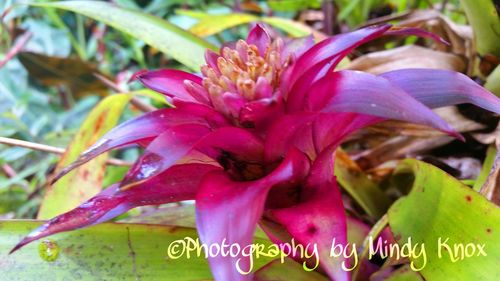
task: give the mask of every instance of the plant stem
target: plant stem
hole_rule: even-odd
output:
[[[136,97],[132,97],[131,101],[131,104],[140,110],[144,112],[150,112],[156,110],[156,108],[155,107],[145,103]],[[117,84],[110,80],[106,77],[97,73],[94,73],[95,78],[96,77],[113,90],[119,93],[121,93],[126,92],[126,91],[120,88]]]
[[[51,153],[60,154],[64,154],[66,149],[51,146],[43,144],[36,143],[15,139],[12,138],[0,137],[0,144],[4,144],[14,146],[22,147],[34,150],[42,151]],[[106,163],[110,165],[121,166],[128,166],[132,165],[128,162],[118,159],[110,158],[112,159],[108,159]]]

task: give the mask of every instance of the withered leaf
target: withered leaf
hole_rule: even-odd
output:
[[[452,70],[460,72],[465,71],[466,66],[464,62],[459,56],[430,49],[411,45],[378,52],[374,52],[360,57],[352,61],[347,67],[349,69],[359,70],[375,74],[379,74],[394,70],[406,68],[427,68]]]
[[[41,54],[30,52],[19,52],[18,58],[27,70],[29,75],[44,85],[49,86],[54,86],[63,85],[67,86],[76,97],[92,94],[106,95],[107,87],[104,83],[95,77],[95,73],[102,75],[95,66],[78,58],[71,57],[67,58],[48,56]]]

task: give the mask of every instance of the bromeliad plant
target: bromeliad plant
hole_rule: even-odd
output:
[[[373,26],[332,37],[315,45],[311,37],[296,39],[273,38],[263,26],[257,24],[250,32],[247,39],[224,45],[219,54],[208,50],[201,76],[171,69],[142,72],[135,76],[147,87],[164,94],[175,107],[154,111],[119,125],[81,155],[77,161],[59,173],[58,178],[80,165],[109,150],[134,144],[145,147],[145,151],[121,182],[106,189],[80,206],[45,223],[22,240],[13,251],[37,239],[56,233],[104,222],[137,206],[162,204],[184,200],[196,199],[196,222],[202,243],[237,243],[242,247],[251,244],[256,227],[263,217],[272,224],[261,225],[273,242],[280,243],[291,237],[301,244],[317,244],[322,268],[333,280],[349,280],[349,273],[341,269],[342,258],[331,258],[329,254],[332,238],[338,243],[347,243],[346,218],[340,191],[333,174],[334,152],[344,138],[356,130],[386,119],[397,119],[430,126],[456,137],[462,138],[429,108],[462,103],[471,103],[500,114],[500,100],[462,74],[444,70],[416,69],[398,70],[378,75],[346,70],[334,71],[338,63],[357,46],[384,35],[400,35],[411,34],[428,37],[435,37],[419,29],[396,29],[388,25]],[[249,268],[249,258],[241,257],[210,257],[209,262],[215,280],[250,280],[251,276],[238,273],[234,263],[241,258],[240,268]]]

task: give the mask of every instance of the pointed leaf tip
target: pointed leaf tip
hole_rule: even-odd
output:
[[[424,38],[428,38],[445,45],[450,46],[450,43],[441,37],[433,33],[420,28],[404,27],[393,27],[384,34],[386,35],[412,35]]]

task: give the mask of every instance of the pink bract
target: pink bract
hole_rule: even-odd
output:
[[[52,234],[75,229],[106,221],[137,206],[161,204],[185,200],[196,200],[196,216],[198,232],[203,243],[239,243],[242,248],[252,242],[256,226],[265,216],[301,244],[314,243],[318,244],[322,269],[332,280],[343,281],[350,279],[349,273],[341,269],[342,258],[330,258],[329,252],[332,239],[347,244],[346,217],[340,192],[333,174],[334,152],[345,137],[359,129],[386,119],[397,119],[430,126],[459,138],[459,134],[430,109],[460,103],[470,103],[500,114],[500,100],[462,74],[444,70],[422,69],[407,69],[376,75],[355,71],[335,71],[336,65],[357,46],[385,35],[415,35],[440,39],[419,29],[394,29],[389,25],[372,26],[332,37],[314,45],[311,37],[295,39],[272,38],[263,26],[257,24],[250,32],[247,39],[228,44],[218,53],[207,51],[201,76],[177,70],[165,69],[138,73],[136,77],[147,87],[163,94],[175,107],[151,112],[117,126],[81,155],[77,161],[62,171],[57,178],[106,151],[134,144],[145,146],[145,152],[132,167],[121,183],[111,186],[78,207],[49,221],[32,232],[15,247],[14,251],[30,242]],[[252,280],[252,275],[241,275],[236,271],[235,262],[240,258],[248,266],[248,258],[210,257],[209,262],[215,280]],[[275,243],[282,242],[274,229],[261,225]]]

